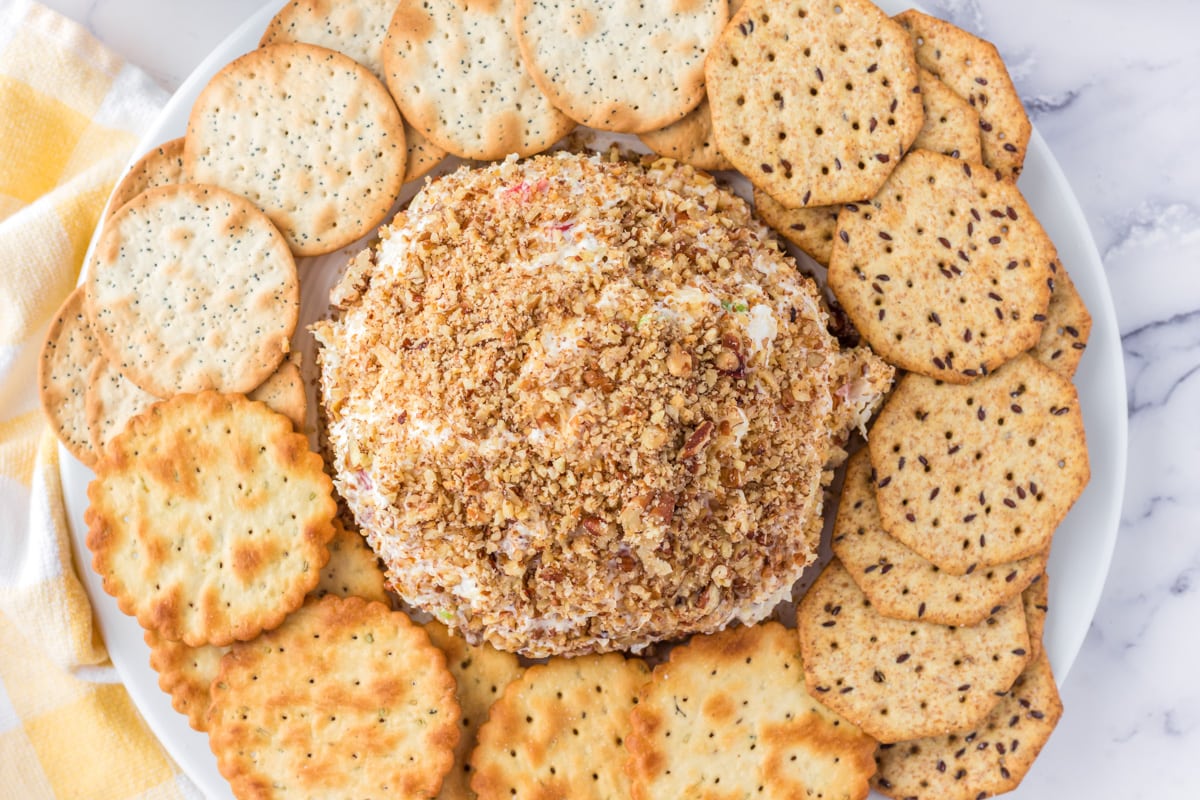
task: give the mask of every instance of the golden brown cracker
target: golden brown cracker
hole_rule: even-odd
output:
[[[150,665],[158,674],[158,684],[161,690],[170,695],[173,709],[188,718],[189,726],[198,731],[207,731],[206,717],[211,698],[211,684],[217,674],[222,656],[230,650],[229,646],[204,645],[197,647],[166,639],[153,630],[146,630],[144,634],[144,641],[150,649]]]
[[[89,372],[103,355],[86,313],[84,288],[78,287],[68,296],[53,318],[39,356],[38,380],[41,408],[50,428],[71,454],[91,468],[97,460],[97,452],[92,445],[87,422],[86,395]]]
[[[376,555],[362,535],[353,529],[349,529],[335,516],[333,521],[334,535],[328,544],[330,555],[329,560],[321,571],[318,585],[310,594],[318,598],[330,594],[345,597],[355,596],[384,603],[391,603],[386,588],[386,580]]]
[[[1041,337],[1030,353],[1037,359],[1069,380],[1073,377],[1086,348],[1092,325],[1092,318],[1082,298],[1061,263],[1056,261],[1054,265],[1054,286],[1046,313]]]
[[[180,137],[168,141],[148,151],[134,164],[128,170],[115,188],[109,200],[106,217],[110,217],[127,202],[145,190],[159,186],[183,183],[187,181],[183,163],[184,138]]]
[[[827,267],[832,249],[840,206],[821,206],[793,209],[786,208],[761,189],[755,188],[753,194],[755,211],[763,220],[788,241],[795,245],[821,265]]]
[[[922,100],[925,116],[924,123],[911,147],[940,153],[974,163],[982,163],[982,155],[978,112],[964,99],[960,97],[932,73],[922,68],[919,73]]]

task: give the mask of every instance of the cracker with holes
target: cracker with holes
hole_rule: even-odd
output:
[[[299,353],[293,351],[266,380],[247,395],[250,399],[263,402],[275,411],[288,417],[298,431],[304,430],[307,408],[307,398],[299,363]]]
[[[711,112],[706,98],[700,105],[681,119],[663,128],[638,135],[640,141],[655,153],[690,165],[697,168],[712,171],[733,169],[732,164],[719,152],[712,131]]]
[[[453,749],[459,738],[459,708],[454,696],[456,686],[443,657],[423,630],[402,613],[377,602],[330,596],[306,604],[277,629],[254,641],[238,645],[224,657],[212,686],[212,702],[207,719],[210,745],[221,771],[238,797],[433,797],[453,764]]]
[[[1043,640],[1048,606],[1048,576],[1043,571],[1022,594],[1022,598],[1030,640],[1031,658],[1038,659],[1044,651],[1044,644]]]
[[[521,677],[511,682],[491,709],[487,722],[477,731],[477,745],[469,760],[473,773],[470,785],[481,800],[506,800],[512,797],[559,797],[583,800],[629,796],[629,782],[623,768],[630,710],[636,705],[638,692],[651,675],[645,662],[610,653],[557,659],[527,668]]]
[[[934,74],[974,108],[979,113],[983,163],[1014,178],[1020,174],[1032,128],[1018,93],[998,52],[993,45],[949,23],[914,10],[908,10],[894,18],[911,36],[918,64]]]
[[[295,263],[282,236],[266,217],[246,199],[213,186],[185,184],[154,188],[137,196],[108,221],[98,240],[86,284],[86,305],[96,338],[109,361],[140,388],[159,397],[211,389],[230,392],[250,392],[272,374],[288,351],[299,312],[299,285]]]
[[[982,163],[982,155],[978,113],[969,102],[959,96],[937,77],[922,67],[919,71],[919,81],[925,117],[923,125],[911,147],[940,153],[974,163]]]
[[[880,742],[888,743],[970,729],[988,715],[1028,662],[1029,643],[1022,605],[1015,601],[973,627],[952,627],[925,622],[890,619],[879,614],[839,561],[834,558],[815,581],[799,605],[797,621],[808,692]]]
[[[751,182],[788,208],[830,205],[864,200],[874,195],[894,169],[922,126],[923,116],[916,63],[905,32],[868,0],[753,0],[742,7],[722,33],[706,61],[706,77],[717,147]]]
[[[336,516],[333,521],[334,535],[328,544],[330,558],[320,573],[320,581],[311,594],[318,598],[330,594],[342,597],[356,596],[385,603],[390,602],[386,589],[386,581],[377,556],[360,533],[346,527]]]
[[[444,150],[465,158],[485,160],[500,159],[512,153],[525,157],[545,150],[575,127],[575,122],[554,107],[522,64],[513,25],[514,0],[470,4],[463,0],[400,0],[385,40],[383,62],[388,87],[409,122]]]
[[[333,535],[332,519],[337,508],[320,458],[285,417],[241,396],[209,392],[179,396],[159,403],[131,421],[109,445],[88,489],[87,543],[106,592],[115,597],[121,610],[166,638],[196,646],[246,640],[281,623],[316,585],[329,554],[326,544]]]
[[[631,715],[628,770],[635,799],[757,797],[780,800],[807,796],[861,800],[867,796],[876,742],[806,693],[796,633],[773,621],[751,627],[731,628],[717,634],[693,637],[687,645],[674,648],[668,661],[656,668]]]
[[[1041,657],[1031,661],[1029,666],[1017,679],[1011,690],[981,723],[968,732],[915,740],[881,747],[877,755],[879,769],[872,782],[876,789],[895,800],[977,800],[1013,790],[1020,784],[1061,718],[1063,708],[1048,660]]]
[[[98,457],[90,439],[86,410],[86,396],[89,373],[103,355],[85,311],[84,290],[79,286],[68,296],[53,318],[39,356],[38,376],[40,401],[44,416],[55,435],[74,456],[87,466],[93,467]]]
[[[166,142],[144,154],[125,174],[112,193],[107,210],[107,216],[111,216],[125,204],[143,191],[160,186],[177,184],[186,182],[183,160],[184,138],[180,137]]]
[[[828,284],[859,331],[879,356],[904,369],[956,383],[971,382],[1036,344],[1040,336],[1053,281],[1054,247],[1013,182],[975,165],[926,150],[911,151],[871,202],[848,205],[841,212],[828,271]]]
[[[1064,377],[1069,379],[1073,377],[1087,345],[1092,325],[1091,315],[1073,283],[1060,262],[1055,262],[1054,287],[1045,316],[1045,323],[1041,337],[1031,350],[1031,354]]]
[[[1014,562],[979,568],[966,575],[956,576],[942,570],[888,534],[883,528],[875,498],[875,480],[868,453],[864,448],[849,459],[832,538],[832,550],[878,612],[887,617],[925,621],[949,625],[975,625],[1011,602],[1039,577],[1047,561],[1048,550]]]
[[[818,206],[807,208],[788,209],[756,186],[753,191],[754,208],[757,214],[779,234],[823,266],[827,267],[832,249],[840,206]]]
[[[876,475],[876,495],[883,529],[942,569],[956,576],[990,565],[1014,561],[1047,551],[1054,531],[1082,491],[1090,474],[1085,435],[1075,386],[1030,356],[1023,355],[986,377],[966,386],[946,384],[910,372],[900,381],[872,428],[868,446]]]
[[[539,87],[559,109],[577,122],[600,130],[640,133],[656,130],[679,120],[699,105],[705,94],[704,58],[728,19],[728,6],[726,0],[696,0],[686,3],[647,3],[636,0],[517,0],[515,26],[522,59]]]
[[[221,658],[230,650],[230,646],[205,645],[193,647],[181,642],[166,639],[153,630],[146,630],[144,634],[144,641],[150,649],[150,666],[158,675],[158,684],[161,690],[171,696],[172,706],[177,712],[186,716],[191,727],[199,731],[207,731],[206,716],[211,698],[210,687],[217,674]]]
[[[85,413],[91,445],[96,453],[102,453],[109,441],[124,429],[129,420],[142,413],[159,400],[157,396],[143,390],[121,373],[108,359],[100,356],[89,372],[85,400]]]
[[[269,23],[259,42],[260,47],[291,42],[315,44],[343,53],[369,69],[381,82],[385,81],[383,62],[383,48],[389,24],[397,5],[396,0],[295,0],[285,5]],[[445,152],[405,121],[404,132],[407,154],[404,182],[412,181],[424,175],[444,158]]]
[[[447,775],[438,796],[439,800],[469,800],[475,796],[470,787],[471,771],[468,759],[475,746],[477,730],[487,720],[490,708],[510,683],[520,677],[523,671],[518,659],[514,654],[498,650],[487,644],[470,645],[462,637],[453,634],[441,623],[434,621],[424,625],[431,640],[445,655],[448,666],[457,683],[457,697],[461,710],[461,736],[455,751],[455,766]]]
[[[296,255],[309,256],[333,252],[375,229],[384,219],[399,194],[407,166],[402,118],[386,88],[368,69],[344,54],[311,44],[287,43],[262,47],[229,63],[210,80],[191,108],[184,151],[184,167],[193,180],[218,186],[249,198],[269,216]]]

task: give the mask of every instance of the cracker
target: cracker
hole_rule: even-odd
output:
[[[610,653],[558,659],[529,667],[520,678],[510,683],[499,700],[492,706],[487,722],[478,730],[477,745],[469,760],[474,773],[470,784],[481,800],[505,800],[512,798],[553,797],[579,799],[628,797],[630,784],[623,768],[625,753],[623,743],[629,728],[629,713],[637,701],[637,693],[651,674],[643,661]]]
[[[283,7],[269,23],[259,42],[260,47],[291,42],[315,44],[343,53],[369,69],[382,83],[386,81],[383,65],[383,48],[389,24],[397,5],[395,0],[295,0]],[[407,153],[404,183],[420,178],[441,161],[446,153],[405,120],[404,133]]]
[[[347,527],[335,516],[333,521],[334,535],[328,544],[329,559],[320,573],[320,580],[311,595],[318,598],[331,594],[343,597],[355,596],[388,604],[390,599],[386,589],[386,581],[377,556],[360,533]]]
[[[86,305],[95,335],[106,357],[137,386],[159,397],[208,389],[236,392],[251,391],[273,372],[289,349],[299,310],[299,286],[294,259],[275,226],[247,200],[216,187],[186,184],[160,187],[143,192],[109,220],[99,238],[86,284]]]
[[[712,171],[733,169],[733,165],[719,152],[713,135],[709,102],[705,98],[700,105],[679,120],[663,128],[638,135],[640,141],[654,152],[701,169]]]
[[[1011,603],[975,627],[953,627],[918,621],[895,620],[880,615],[836,558],[822,572],[800,603],[797,619],[808,691],[823,703],[881,742],[895,742],[969,729],[986,717],[1027,664],[1029,645],[1021,603]]]
[[[1022,594],[1022,600],[1026,616],[1026,621],[1030,639],[1031,659],[1038,659],[1044,651],[1043,639],[1048,608],[1048,577],[1043,571]]]
[[[326,544],[333,534],[332,518],[337,508],[319,456],[309,451],[306,437],[293,432],[289,420],[241,396],[208,392],[163,400],[132,421],[110,444],[88,489],[87,543],[106,592],[116,597],[121,610],[166,638],[196,646],[245,640],[279,624],[316,585],[329,555]]]
[[[980,167],[929,151],[910,151],[871,203],[846,205],[841,212],[827,279],[845,312],[875,351],[896,366],[956,383],[969,382],[1033,346],[1040,337],[1053,279],[1054,247],[1014,183]]]
[[[298,431],[302,431],[305,426],[307,407],[307,397],[303,379],[298,361],[299,353],[293,351],[265,381],[247,395],[250,399],[263,402],[275,411],[288,417]]]
[[[146,392],[124,376],[108,359],[101,356],[89,371],[88,382],[85,397],[85,413],[91,445],[96,453],[102,453],[109,441],[124,429],[129,420],[142,413],[160,399],[154,395]]]
[[[630,133],[646,133],[678,121],[699,105],[705,95],[704,58],[728,19],[728,4],[723,0],[696,0],[686,3],[646,3],[639,0],[516,0],[516,32],[522,59],[539,88],[568,116],[580,123],[596,129]]]
[[[875,481],[867,450],[860,450],[849,459],[832,539],[832,549],[878,612],[889,617],[951,625],[974,625],[1010,602],[1041,574],[1048,556],[1046,551],[1018,561],[979,569],[967,575],[957,576],[945,572],[886,533],[882,526],[875,498]]]
[[[1002,59],[993,45],[960,29],[948,22],[909,9],[896,17],[896,21],[910,34],[919,65],[934,74],[979,112],[983,163],[1014,178],[1020,174],[1032,129],[1031,124]]]
[[[1085,434],[1074,385],[1028,355],[1024,354],[987,377],[967,386],[948,385],[911,373],[901,380],[870,431],[869,449],[877,480],[876,493],[882,525],[890,534],[944,570],[958,576],[979,567],[1017,560],[1048,550],[1053,533],[1083,489],[1090,476]]]
[[[916,64],[905,32],[868,0],[754,0],[744,5],[724,30],[707,59],[706,78],[716,140],[720,152],[755,185],[789,208],[829,205],[864,200],[873,196],[895,167],[922,127],[923,115]]]
[[[189,726],[198,731],[207,731],[206,717],[211,697],[211,683],[217,675],[221,658],[230,650],[230,646],[216,646],[206,645],[194,647],[164,638],[152,629],[144,632],[144,641],[150,649],[150,665],[158,674],[158,684],[161,690],[170,695],[173,709],[188,718]]]
[[[982,153],[978,114],[968,101],[960,97],[932,73],[922,67],[918,72],[925,118],[923,125],[911,147],[940,153],[974,163],[982,163]]]
[[[386,216],[401,190],[406,168],[406,148],[401,116],[385,86],[365,67],[340,53],[311,44],[289,43],[263,47],[236,59],[217,72],[197,98],[190,113],[184,152],[185,169],[198,182],[214,184],[249,198],[269,216],[297,255],[312,256],[331,252],[374,230]]]
[[[91,443],[86,414],[86,395],[88,375],[95,362],[103,357],[84,308],[84,289],[80,287],[71,292],[53,317],[39,356],[38,379],[40,403],[45,417],[51,429],[67,450],[86,466],[93,467],[98,456]]]
[[[521,63],[513,24],[514,0],[469,4],[464,0],[402,0],[397,7],[384,46],[383,62],[388,86],[406,118],[438,146],[460,157],[484,160],[500,159],[512,153],[524,156],[540,153],[569,132],[576,124],[551,104]]]
[[[523,669],[514,654],[498,650],[487,644],[471,645],[459,636],[454,635],[440,622],[433,621],[424,626],[431,640],[446,656],[447,664],[457,683],[457,697],[461,710],[460,740],[455,750],[455,766],[446,776],[438,796],[439,800],[468,800],[475,797],[469,786],[471,775],[469,757],[475,746],[478,729],[487,719],[490,708],[509,684],[521,676]]]
[[[1086,348],[1092,325],[1091,315],[1073,283],[1059,261],[1054,263],[1054,287],[1045,316],[1045,323],[1040,339],[1030,352],[1033,356],[1066,378],[1072,378]]]
[[[127,202],[147,189],[186,182],[183,160],[184,137],[180,137],[166,142],[144,154],[125,174],[114,190],[109,200],[106,217],[110,217]]]
[[[832,249],[840,206],[817,206],[806,208],[788,209],[756,186],[753,191],[754,208],[757,214],[778,233],[823,266],[827,267]]]
[[[219,673],[212,686],[212,703],[207,719],[211,747],[221,772],[238,797],[421,798],[434,796],[453,761],[453,749],[459,738],[455,684],[442,655],[422,629],[402,614],[378,602],[329,596],[305,605],[278,628],[257,640],[237,646],[221,660]]]
[[[709,636],[694,636],[687,645],[673,649],[668,662],[656,668],[631,715],[628,765],[635,800],[658,798],[787,798],[818,797],[862,800],[869,791],[868,779],[874,770],[875,741],[812,698],[805,690],[797,635],[776,622],[734,628]]]
[[[1061,716],[1063,709],[1048,660],[1043,656],[1032,661],[1006,696],[979,726],[970,732],[929,738],[881,747],[877,755],[879,770],[873,781],[876,789],[897,800],[975,800],[1010,791],[1019,785],[1047,741]]]

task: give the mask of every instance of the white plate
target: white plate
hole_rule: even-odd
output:
[[[1117,324],[1105,275],[1085,218],[1061,170],[1041,136],[1034,131],[1019,187],[1057,246],[1063,262],[1094,317],[1091,339],[1076,377],[1087,434],[1092,473],[1090,484],[1057,532],[1049,564],[1049,611],[1045,632],[1045,646],[1060,685],[1074,661],[1092,619],[1107,574],[1117,534],[1124,481],[1127,436],[1124,370]],[[82,576],[113,663],[140,711],[170,754],[210,798],[232,798],[228,785],[218,772],[205,735],[192,730],[157,686],[157,676],[148,666],[148,651],[137,622],[121,613],[91,568],[82,568]],[[256,47],[262,31],[280,4],[271,0],[210,54],[178,90],[137,148],[138,155],[166,140],[184,134],[190,107],[211,76],[233,58]],[[61,448],[64,491],[77,564],[90,565],[92,559],[84,543],[87,528],[82,521],[91,472]],[[304,284],[302,322],[315,318],[312,309],[324,308],[328,279]],[[326,279],[325,259],[344,260],[350,249],[302,265],[302,279],[319,270]],[[312,365],[311,336],[298,334],[297,344],[305,351],[305,364]],[[876,0],[884,10],[895,14],[908,6],[892,0]],[[1008,795],[1016,800],[1022,797],[1021,791]]]

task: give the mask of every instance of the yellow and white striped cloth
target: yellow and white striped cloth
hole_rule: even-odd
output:
[[[16,798],[156,799],[201,797],[152,735],[113,673],[73,562],[59,479],[58,449],[39,412],[37,378],[38,353],[51,316],[75,284],[91,236],[112,187],[140,135],[165,103],[166,95],[139,70],[112,54],[78,25],[29,0],[0,0],[0,796]]]

